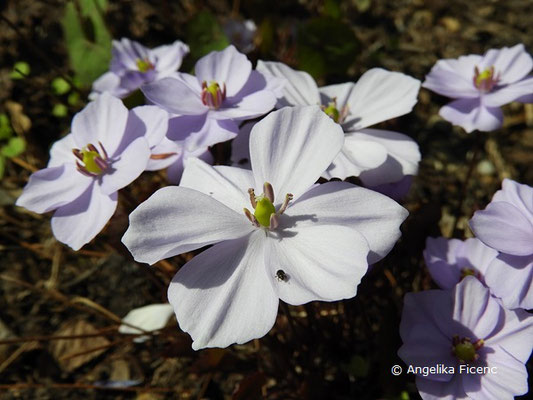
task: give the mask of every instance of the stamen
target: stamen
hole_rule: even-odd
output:
[[[251,204],[254,209],[256,209],[257,205],[256,200],[255,193],[253,188],[249,188],[248,191],[250,199]]]
[[[109,158],[104,146],[103,145],[99,140],[98,143],[99,145],[102,150],[104,157],[105,160],[109,160],[107,159]]]
[[[83,156],[79,149],[72,149],[73,154],[81,161],[83,161]]]
[[[276,229],[279,225],[279,218],[277,214],[276,213],[272,213],[270,217],[270,224],[269,228],[272,229]]]
[[[284,201],[281,207],[278,212],[279,215],[281,215],[284,213],[288,206],[289,202],[293,199],[293,195],[289,193],[287,193]]]
[[[145,73],[155,68],[153,64],[147,59],[137,59],[136,63],[137,67],[140,72]]]
[[[263,186],[263,190],[264,196],[270,200],[270,202],[274,203],[274,193],[273,188],[271,184],[267,182],[265,182]]]
[[[202,84],[202,92],[201,97],[202,103],[212,109],[218,109],[222,104],[226,97],[226,86],[224,82],[222,85],[222,90],[219,84],[215,81],[211,81],[209,86],[205,80]]]
[[[91,143],[82,149],[72,149],[73,154],[77,159],[77,169],[84,175],[95,177],[101,174],[107,170],[109,166],[109,162],[106,150],[100,141],[99,143],[101,150],[97,150],[99,149]],[[104,156],[100,155],[100,151],[102,152]]]
[[[477,66],[474,69],[473,83],[476,88],[483,92],[489,92],[498,84],[499,78],[499,74],[495,75],[494,65],[480,72]]]
[[[249,220],[255,227],[259,227],[260,225],[255,216],[246,208],[243,209],[245,215]]]
[[[159,160],[166,159],[172,156],[178,154],[174,152],[170,153],[153,154],[149,157],[154,160]]]
[[[455,335],[452,341],[452,354],[461,362],[469,362],[477,360],[479,356],[477,352],[484,344],[484,340],[480,339],[473,343],[469,337],[459,338],[459,336]]]

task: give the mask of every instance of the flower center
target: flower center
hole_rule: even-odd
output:
[[[136,64],[140,72],[145,73],[149,71],[149,70],[153,70],[155,68],[153,64],[147,59],[137,59]]]
[[[250,197],[250,201],[254,210],[253,214],[246,208],[243,209],[246,216],[254,226],[270,229],[276,229],[279,223],[278,218],[284,213],[289,203],[293,199],[293,194],[287,194],[283,203],[277,212],[273,204],[274,200],[274,192],[270,183],[265,182],[263,186],[263,194],[259,196],[255,196],[254,189],[250,188],[248,191]]]
[[[461,280],[467,276],[471,276],[478,277],[479,274],[473,269],[471,268],[466,268],[466,267],[461,269]]]
[[[84,175],[93,177],[98,176],[105,172],[110,164],[108,156],[103,145],[99,142],[101,153],[93,144],[89,144],[80,150],[75,148],[72,151],[75,156],[78,160],[76,162],[78,171]]]
[[[484,340],[480,339],[472,343],[471,339],[466,337],[460,338],[456,335],[453,339],[452,353],[456,356],[459,361],[463,363],[467,362],[471,362],[476,360],[480,357],[476,352],[484,345]]]
[[[474,75],[473,82],[475,87],[479,90],[483,92],[490,92],[497,84],[499,80],[499,76],[494,75],[494,66],[485,69],[481,73],[478,68],[479,67],[475,67],[474,71]]]
[[[202,84],[202,90],[201,99],[204,105],[205,105],[212,109],[218,109],[222,104],[226,97],[226,87],[224,82],[222,85],[222,90],[217,81],[211,81],[208,85],[205,80]]]
[[[348,113],[348,108],[349,107],[345,106],[339,111],[337,107],[337,103],[336,98],[333,98],[332,101],[327,104],[327,106],[323,105],[321,105],[321,107],[322,111],[335,121],[337,123],[342,123]]]

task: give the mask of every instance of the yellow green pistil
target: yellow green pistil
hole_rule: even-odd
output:
[[[140,72],[145,73],[149,71],[150,70],[154,69],[154,65],[149,61],[146,59],[137,59],[136,64]]]
[[[250,188],[248,191],[251,204],[254,209],[254,213],[250,212],[251,211],[244,207],[244,213],[250,221],[255,226],[269,229],[273,229],[277,228],[279,222],[278,219],[285,211],[289,203],[292,198],[292,194],[287,194],[281,206],[277,212],[274,205],[274,193],[271,183],[265,182],[263,186],[263,194],[260,196],[255,196],[254,189]]]
[[[336,106],[336,102],[334,100],[333,102],[329,102],[327,107],[324,108],[323,111],[336,122],[339,122],[340,113]]]
[[[254,215],[261,226],[268,227],[270,226],[270,219],[272,214],[275,214],[276,211],[274,206],[269,199],[265,197],[260,197],[256,202],[256,206],[255,210]]]
[[[480,72],[478,68],[479,67],[475,67],[474,72],[474,76],[473,80],[474,86],[478,89],[483,92],[488,92],[492,90],[498,83],[499,77],[495,75],[494,66],[487,68]]]
[[[89,144],[80,150],[81,149],[73,149],[72,151],[77,159],[76,163],[78,171],[84,175],[93,177],[98,176],[105,172],[108,168],[109,162],[108,155],[103,146],[99,141],[100,151],[93,144]]]
[[[208,85],[205,80],[202,84],[202,90],[201,99],[204,105],[205,105],[212,109],[218,109],[222,104],[226,97],[226,88],[225,84],[222,84],[222,88],[216,81],[211,81]]]
[[[84,164],[86,169],[90,172],[95,174],[99,174],[103,172],[101,168],[96,164],[95,159],[96,157],[100,157],[98,153],[94,151],[91,151],[86,148],[81,151],[83,158],[82,160]]]
[[[465,278],[467,276],[472,276],[476,277],[478,276],[477,272],[473,269],[469,268],[462,268],[461,271],[461,279]]]
[[[459,361],[464,363],[467,362],[471,362],[476,360],[480,357],[476,352],[483,346],[484,342],[483,339],[480,339],[473,343],[472,343],[470,338],[459,338],[458,336],[454,336],[453,341],[452,353],[456,356]]]

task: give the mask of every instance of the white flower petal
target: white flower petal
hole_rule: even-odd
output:
[[[271,113],[253,127],[250,137],[250,144],[251,162],[257,188],[261,188],[265,182],[271,183],[274,189],[277,202],[282,202],[287,193],[292,193],[295,199],[304,193],[320,176],[326,169],[341,149],[344,139],[342,128],[316,106],[306,106],[302,107],[287,107]]]
[[[297,224],[316,223],[346,226],[356,230],[363,235],[369,244],[370,250],[368,258],[369,264],[377,262],[390,251],[401,234],[399,227],[408,214],[406,210],[393,200],[379,193],[344,182],[329,182],[313,188],[287,209],[285,215],[296,218],[303,215],[315,217],[315,222],[302,220]]]
[[[47,166],[48,168],[60,166],[66,163],[75,163],[76,158],[73,153],[72,150],[78,147],[77,146],[71,133],[70,133],[53,144],[50,150],[50,158],[49,162]]]
[[[119,327],[118,332],[124,334],[137,334],[159,330],[164,328],[174,313],[173,308],[170,304],[151,304],[149,305],[133,309],[122,319],[123,324]],[[134,342],[140,343],[149,339],[149,336],[141,336],[134,339]],[[135,326],[141,329],[133,328]]]
[[[314,300],[327,301],[334,301],[354,297],[357,291],[357,287],[368,268],[367,257],[369,248],[365,238],[355,230],[341,226],[315,224],[280,232],[280,238],[271,237],[269,241],[269,268],[272,281],[276,285],[280,299],[292,305],[300,305]],[[276,274],[278,270],[282,270],[286,275],[286,279],[279,279]]]
[[[265,335],[274,325],[278,306],[278,298],[265,268],[264,233],[259,231],[254,234],[241,238],[220,243],[201,253],[182,267],[175,276],[169,287],[168,294],[169,301],[173,306],[181,329],[192,336],[194,349],[209,347],[226,347],[234,343],[241,344]]]
[[[283,96],[278,102],[278,108],[286,106],[311,105],[321,105],[318,89],[314,80],[307,72],[301,71],[297,71],[282,63],[278,62],[267,62],[259,60],[256,69],[261,72],[265,72],[275,77],[287,80],[283,88]]]
[[[200,192],[188,188],[171,186],[160,189],[133,211],[130,215],[130,225],[122,240],[137,261],[152,264],[160,260],[211,244],[226,240],[242,237],[254,229],[243,213],[239,214],[225,206],[216,200]]]
[[[347,102],[350,112],[343,124],[344,130],[358,130],[392,118],[401,116],[410,112],[417,101],[418,92],[420,87],[420,81],[411,77],[401,73],[388,71],[379,68],[375,68],[364,73],[355,85]]]
[[[191,158],[185,162],[185,169],[180,184],[181,187],[185,187],[199,191],[215,199],[240,214],[242,214],[244,207],[251,208],[249,196],[247,190],[254,187],[254,179],[251,171],[234,167],[222,166],[212,166],[197,158]]]

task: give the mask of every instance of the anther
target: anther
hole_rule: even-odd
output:
[[[149,157],[154,160],[159,160],[166,159],[172,156],[178,154],[174,152],[172,152],[170,153],[153,154]]]
[[[260,225],[255,216],[246,208],[243,209],[245,215],[249,220],[255,227],[259,227]]]
[[[249,196],[251,204],[254,209],[256,209],[257,206],[255,193],[253,188],[249,188],[248,191]]]
[[[272,213],[270,217],[270,224],[269,228],[272,229],[276,229],[279,225],[279,218],[277,214],[276,213]]]
[[[274,193],[273,188],[271,184],[267,182],[265,182],[263,186],[263,193],[266,198],[270,200],[270,202],[274,203]]]
[[[289,202],[293,199],[293,195],[289,193],[287,195],[286,193],[285,199],[281,207],[278,212],[279,215],[281,215],[284,213],[288,206]]]

